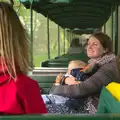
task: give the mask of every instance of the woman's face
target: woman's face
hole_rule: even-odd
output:
[[[98,39],[94,37],[90,37],[89,41],[88,39],[87,53],[88,57],[91,58],[97,58],[101,57],[102,54],[106,52],[105,51],[102,45]]]

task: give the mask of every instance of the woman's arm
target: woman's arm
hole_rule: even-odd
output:
[[[66,85],[72,85],[79,84],[81,82],[77,80],[76,79],[76,78],[72,76],[71,77],[67,77],[64,82],[65,82]]]
[[[114,65],[116,64],[108,64],[106,65],[105,65],[100,68],[99,69],[96,73],[89,78],[83,82],[79,83],[81,84],[73,85],[68,85],[54,86],[51,88],[50,93],[58,95],[62,95],[63,96],[75,98],[76,97],[81,97],[93,94],[94,93],[99,92],[102,88],[104,86],[111,82],[111,81],[116,79],[116,71],[115,67],[116,68]]]

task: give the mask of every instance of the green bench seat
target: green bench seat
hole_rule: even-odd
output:
[[[66,55],[64,56],[62,56],[56,59],[52,59],[42,62],[41,65],[43,67],[67,67],[69,62],[73,60],[79,60],[83,61],[87,63],[89,59],[88,57],[79,57],[78,55],[74,56],[76,55],[68,55],[70,56]]]
[[[12,116],[14,115],[6,116],[2,116],[1,115],[0,120],[11,120],[9,119],[14,120],[120,120],[120,115],[118,114],[119,115],[115,114],[117,115],[113,114],[115,115],[110,114],[104,115],[106,114],[98,115],[53,115],[48,114],[44,115],[20,115]]]
[[[38,76],[33,75],[29,76],[29,77],[37,81],[39,85],[42,90],[42,92],[40,93],[45,94],[49,93],[49,91],[53,84],[56,78],[56,76]]]
[[[80,59],[87,60],[89,59],[86,53],[84,52],[79,53],[81,54],[64,54],[60,56],[56,57],[54,58],[56,59],[63,58],[74,59],[72,58],[76,59],[74,58],[78,59],[82,60]]]

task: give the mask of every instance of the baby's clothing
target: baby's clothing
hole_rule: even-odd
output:
[[[82,104],[84,102],[85,98],[81,99],[82,98],[78,99],[80,98],[74,99],[72,99],[67,97],[56,95],[50,94],[48,95],[44,94],[46,95],[42,95],[42,97],[44,101],[45,104],[49,104],[53,103],[58,104],[63,104],[61,103],[65,104],[64,103],[69,107],[73,106],[71,107],[78,106],[79,108],[79,104]],[[60,83],[60,85],[64,85],[65,84],[64,81],[67,77],[71,77],[71,76],[75,77],[77,81],[81,81],[82,82],[84,81],[97,71],[97,69],[100,67],[97,65],[95,65],[91,72],[88,73],[84,71],[83,70],[82,72],[83,68],[72,69],[70,74],[68,73],[66,73],[64,77],[62,79]]]
[[[44,101],[45,104],[49,104],[53,103],[58,104],[62,104],[63,102],[63,104],[67,102],[70,98],[62,96],[50,94],[49,95],[45,94],[43,95],[42,96],[42,97]],[[64,83],[65,78],[73,76],[74,78],[75,76],[78,81],[82,81],[81,78],[85,75],[84,72],[80,72],[80,70],[83,68],[76,68],[78,69],[73,69],[71,72],[71,74],[67,73],[66,73],[60,83],[60,85],[63,85]]]

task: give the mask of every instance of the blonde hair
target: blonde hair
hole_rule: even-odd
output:
[[[74,61],[70,61],[68,65],[68,70],[71,70],[77,68],[84,68],[86,65],[86,63],[82,61],[78,60],[72,60]]]
[[[26,31],[23,27],[16,13],[10,4],[4,2],[0,2],[0,49],[1,61],[1,65],[6,68],[9,75],[14,79],[16,79],[17,73],[18,72],[22,72],[20,73],[26,74],[27,73],[30,66],[28,51],[29,50],[28,35]],[[4,69],[3,67],[3,72],[5,72]]]

